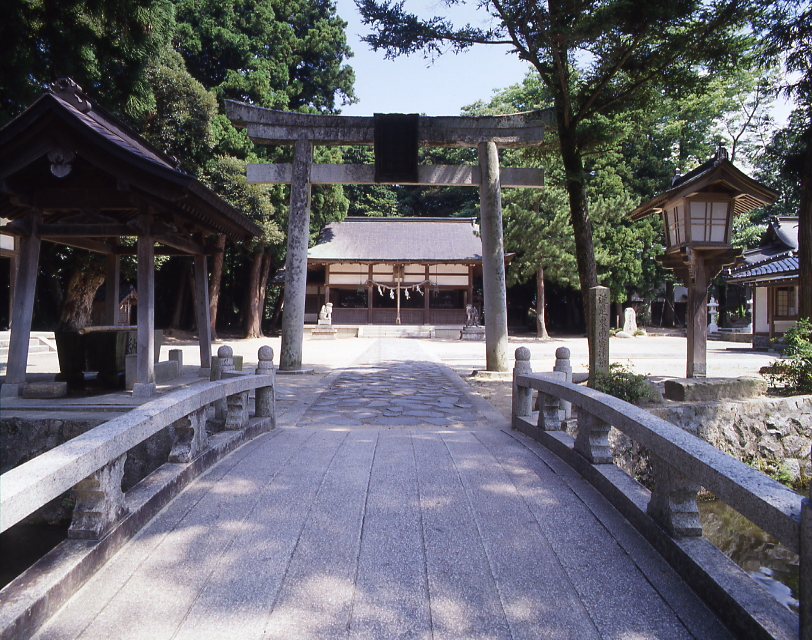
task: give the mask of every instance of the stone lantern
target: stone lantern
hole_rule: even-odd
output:
[[[662,215],[666,245],[665,254],[657,258],[665,267],[674,270],[688,289],[688,308],[686,317],[688,338],[687,377],[706,377],[707,313],[707,288],[725,265],[734,264],[741,255],[741,250],[733,247],[731,240],[732,223],[735,216],[772,203],[779,195],[744,174],[729,161],[724,147],[720,147],[713,158],[684,176],[675,176],[669,189],[631,212],[631,219],[638,220],[655,213]]]

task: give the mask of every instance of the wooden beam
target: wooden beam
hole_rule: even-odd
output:
[[[20,206],[34,206],[43,210],[129,210],[138,207],[131,195],[116,189],[45,189],[35,191],[31,196],[21,193],[15,193],[11,199]]]
[[[193,242],[193,241],[174,234],[163,234],[155,237],[156,241],[164,245],[178,249],[192,255],[206,255],[206,246]]]
[[[70,237],[45,237],[44,240],[57,244],[61,244],[72,247],[91,251],[104,254],[119,254],[118,246],[86,238]]]
[[[316,184],[376,184],[374,177],[374,165],[360,164],[313,164],[310,171],[311,183]],[[480,172],[479,167],[464,165],[431,165],[418,167],[418,182],[414,184],[442,186],[478,186],[480,182]],[[260,184],[289,184],[292,176],[291,164],[247,164],[247,179],[249,183]],[[543,170],[532,168],[502,168],[500,175],[501,187],[524,187],[539,188],[544,186]]]
[[[137,235],[132,227],[126,224],[66,224],[57,223],[53,224],[41,224],[37,230],[37,235],[45,239],[54,237],[55,238],[82,237],[86,238],[99,237],[109,237],[132,236]]]

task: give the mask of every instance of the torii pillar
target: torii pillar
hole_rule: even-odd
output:
[[[257,144],[294,144],[293,165],[248,164],[247,182],[258,184],[291,184],[285,280],[285,308],[283,316],[280,371],[291,371],[301,369],[310,213],[310,188],[312,184],[415,184],[480,187],[484,303],[486,338],[486,366],[488,371],[508,371],[507,317],[501,200],[501,186],[542,188],[543,176],[541,169],[508,168],[500,170],[497,149],[537,146],[542,143],[546,127],[554,121],[552,110],[538,111],[502,116],[462,117],[431,117],[397,114],[378,115],[371,117],[316,115],[271,110],[226,99],[226,113],[236,126],[246,127],[249,138]],[[312,164],[312,150],[314,145],[374,145],[376,149],[376,165],[334,165]],[[417,165],[417,146],[474,147],[478,149],[479,166]],[[385,123],[393,128],[384,135],[382,120],[386,117],[406,124]],[[381,137],[398,148],[394,151],[381,144]]]

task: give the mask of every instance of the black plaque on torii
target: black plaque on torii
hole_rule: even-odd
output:
[[[383,114],[375,113],[374,118],[375,183],[418,183],[418,134],[419,114]]]

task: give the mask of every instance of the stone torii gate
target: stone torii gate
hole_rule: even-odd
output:
[[[248,137],[257,144],[293,144],[293,164],[248,164],[247,175],[248,183],[291,184],[285,279],[285,311],[283,316],[280,367],[283,371],[301,369],[310,213],[311,184],[402,184],[480,187],[484,306],[486,337],[486,368],[490,371],[508,371],[507,320],[501,198],[501,187],[543,187],[543,175],[540,169],[499,168],[498,148],[529,148],[542,143],[547,125],[553,121],[551,109],[503,116],[464,117],[429,117],[412,114],[377,114],[372,117],[317,115],[278,111],[227,100],[226,113],[235,125],[247,128]],[[312,157],[314,145],[330,146],[375,145],[375,165],[337,165],[313,164]],[[479,166],[434,165],[417,166],[419,146],[452,147],[477,147]]]

